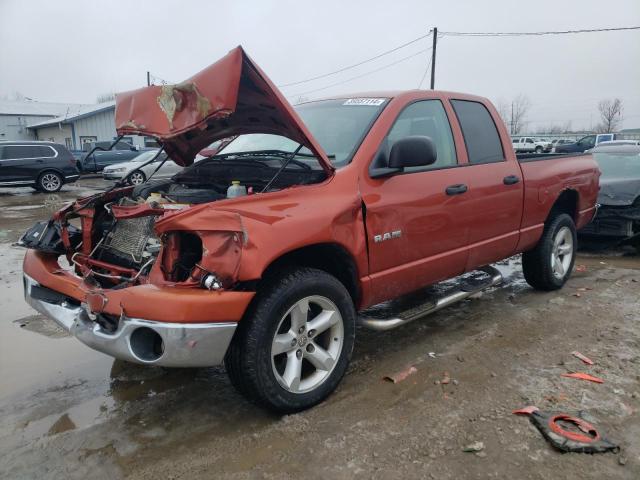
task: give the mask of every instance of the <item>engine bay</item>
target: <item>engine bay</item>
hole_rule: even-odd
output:
[[[233,284],[234,270],[239,262],[242,227],[238,226],[235,231],[209,232],[171,231],[158,234],[156,223],[178,212],[202,204],[222,200],[238,194],[251,196],[297,185],[316,183],[327,177],[324,171],[311,168],[298,160],[287,167],[280,158],[253,160],[240,158],[228,163],[213,157],[197,163],[170,179],[148,181],[138,186],[115,189],[77,201],[55,214],[51,221],[38,223],[21,238],[22,246],[46,252],[66,256],[76,274],[97,287],[113,289],[146,283],[155,275],[155,281],[189,285],[203,285],[204,279],[208,277],[207,285],[226,286]],[[203,251],[211,253],[233,252],[229,259],[217,258],[203,258]]]

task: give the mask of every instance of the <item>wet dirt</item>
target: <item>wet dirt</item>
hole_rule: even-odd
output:
[[[377,333],[359,329],[351,366],[340,387],[326,402],[307,412],[277,417],[249,404],[233,390],[222,368],[173,370],[130,365],[90,350],[35,313],[22,300],[21,259],[24,251],[11,245],[28,226],[50,214],[43,195],[20,189],[0,192],[0,232],[0,272],[0,478],[154,479],[159,478],[432,478],[439,479],[494,478],[640,479],[640,257],[632,251],[581,254],[575,264],[579,267],[562,291],[547,293],[533,291],[524,282],[517,257],[497,265],[505,275],[505,284],[394,331]],[[510,413],[529,404],[546,410],[587,411],[590,421],[623,447],[620,454],[562,454],[553,449],[527,419]],[[105,186],[99,180],[82,181],[58,194],[65,201]],[[604,379],[603,385],[562,377],[562,373],[582,371]],[[382,379],[411,365],[418,370],[397,384]],[[596,363],[588,367],[571,354],[576,349]]]

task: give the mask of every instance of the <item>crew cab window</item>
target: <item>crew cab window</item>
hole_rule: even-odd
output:
[[[527,138],[526,141],[526,143],[534,143],[534,142],[531,138]]]
[[[467,151],[469,162],[473,164],[477,164],[497,162],[504,160],[504,153],[499,135],[495,124],[489,112],[484,105],[478,102],[462,100],[452,100],[451,102],[461,127]]]
[[[411,167],[405,168],[405,172],[421,171],[457,165],[457,158],[451,128],[442,103],[438,100],[426,100],[411,104],[402,111],[396,120],[387,137],[388,144],[390,149],[395,142],[404,137],[416,135],[427,136],[431,138],[436,148],[437,157],[436,162],[427,166]]]

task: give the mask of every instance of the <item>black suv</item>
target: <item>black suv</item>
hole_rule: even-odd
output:
[[[76,160],[66,147],[57,143],[34,141],[0,141],[0,187],[7,187],[30,186],[40,191],[47,192],[57,192],[64,183],[76,180],[80,176],[76,164]]]

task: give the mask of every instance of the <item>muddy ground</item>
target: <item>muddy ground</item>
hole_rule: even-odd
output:
[[[517,257],[500,266],[507,277],[504,285],[390,333],[358,331],[351,369],[336,393],[320,406],[301,414],[277,417],[247,403],[232,388],[222,369],[168,370],[128,365],[86,348],[37,314],[22,301],[21,250],[10,245],[34,220],[46,218],[60,203],[105,186],[97,178],[69,186],[57,195],[34,194],[28,189],[0,190],[0,477],[9,479],[88,478],[96,479],[221,478],[397,478],[640,479],[640,256],[629,252],[582,254],[576,263],[581,266],[561,292],[535,293],[523,281]],[[555,452],[526,418],[510,414],[513,409],[529,405],[573,413],[582,410],[609,438],[621,444],[621,452],[595,455]],[[605,379],[603,385],[560,377],[563,372],[584,371]],[[414,364],[418,371],[399,384],[383,381],[383,377]],[[597,362],[591,368],[569,354],[576,349]],[[484,444],[480,452],[463,452],[464,447],[476,441]],[[452,381],[442,385],[446,371]]]

